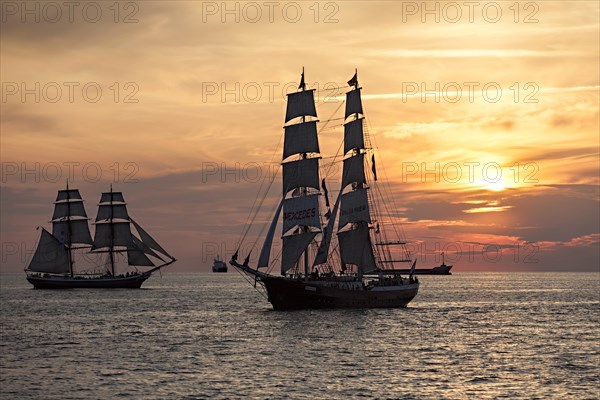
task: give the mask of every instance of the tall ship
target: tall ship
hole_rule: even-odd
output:
[[[228,267],[226,263],[217,256],[214,260],[212,268],[212,271],[218,273],[224,273],[228,271]]]
[[[348,81],[349,89],[345,95],[345,112],[343,118],[344,140],[330,165],[320,165],[323,157],[320,152],[314,89],[307,89],[303,70],[298,90],[288,95],[284,129],[282,164],[282,189],[279,201],[264,239],[256,266],[250,266],[250,254],[242,262],[238,262],[239,247],[232,257],[230,264],[247,274],[264,287],[268,300],[276,310],[316,308],[346,308],[405,307],[418,294],[419,282],[412,275],[417,260],[411,260],[401,228],[391,218],[391,190],[378,176],[362,103],[357,73]],[[326,182],[332,178],[332,166],[341,160],[342,166],[341,184],[332,209]],[[271,261],[273,241],[281,216],[281,252]],[[413,264],[405,278],[393,268],[400,263]],[[261,199],[257,199],[256,204],[262,204],[267,195],[272,179]],[[252,208],[250,221],[254,221],[259,211]],[[250,223],[241,236],[245,239],[251,227]],[[280,275],[271,271],[280,268]]]
[[[59,190],[54,206],[51,232],[42,227],[40,238],[32,258],[26,269],[27,279],[36,288],[45,289],[92,288],[139,288],[155,272],[177,261],[135,221],[129,216],[126,203],[122,192],[114,192],[111,187],[109,192],[102,193],[95,222],[95,232],[93,240],[89,228],[89,222],[79,190],[70,188],[67,182],[67,189]],[[137,268],[146,269],[141,271]]]
[[[411,272],[415,275],[452,275],[451,270],[454,265],[445,265],[445,257],[443,251],[441,254],[442,259],[442,263],[438,266],[430,268],[417,268]],[[400,269],[396,272],[403,273],[410,273],[410,269]]]

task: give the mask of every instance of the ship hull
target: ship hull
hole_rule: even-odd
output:
[[[228,271],[227,267],[223,268],[217,268],[213,267],[212,272],[217,273],[224,273],[228,272]]]
[[[453,275],[450,271],[453,265],[445,266],[440,266],[432,268],[424,269],[416,269],[411,273],[414,275]],[[412,270],[408,269],[395,269],[394,272],[402,274],[410,274]]]
[[[376,287],[369,289],[358,288],[350,289],[329,286],[317,281],[304,281],[288,279],[283,277],[263,276],[261,280],[267,289],[269,301],[275,310],[290,310],[324,308],[404,308],[418,293],[418,284],[406,284],[401,286],[385,287]]]
[[[126,277],[104,278],[76,278],[56,276],[38,276],[28,275],[27,280],[37,289],[69,289],[80,288],[95,289],[118,288],[129,288],[127,289],[139,288],[150,277],[150,273]]]

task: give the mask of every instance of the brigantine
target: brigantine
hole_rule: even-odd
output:
[[[89,222],[79,190],[70,188],[67,182],[67,189],[58,191],[52,221],[52,234],[42,227],[40,239],[32,258],[26,269],[27,279],[35,288],[48,289],[87,288],[138,288],[156,271],[173,263],[177,260],[170,255],[136,222],[129,216],[122,192],[114,192],[111,185],[110,191],[102,193],[95,222],[95,232],[93,241],[89,229]],[[75,266],[75,254],[87,259],[97,259],[103,262],[92,266],[92,271],[77,272]],[[126,255],[128,265],[135,267],[134,271],[118,274],[116,269],[121,254]],[[150,269],[140,273],[136,267],[150,267]],[[138,236],[132,234],[131,225],[135,226]],[[150,258],[157,260],[158,266]]]
[[[373,192],[382,192],[385,188],[378,186],[375,159],[368,135],[365,135],[365,117],[356,73],[348,83],[351,88],[346,94],[344,121],[343,160],[342,180],[339,194],[331,211],[325,179],[320,179],[319,168],[320,152],[317,129],[317,116],[314,98],[314,89],[306,89],[303,70],[298,91],[288,95],[284,130],[282,195],[264,240],[256,268],[249,266],[250,254],[242,264],[237,261],[239,249],[233,254],[230,264],[250,275],[265,287],[269,301],[275,310],[340,307],[405,307],[417,294],[420,283],[412,275],[415,269],[416,259],[412,264],[409,277],[402,277],[394,268],[394,263],[412,263],[404,241],[393,224],[391,229],[379,217],[391,213],[385,204],[381,204]],[[280,258],[281,276],[268,273],[275,263],[270,263],[270,255],[276,228],[282,211],[282,248]],[[337,221],[337,240],[333,239]],[[392,255],[399,252],[401,256],[395,259]],[[395,240],[388,239],[395,232]]]

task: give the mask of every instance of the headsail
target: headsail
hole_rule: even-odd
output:
[[[37,248],[27,268],[27,271],[45,273],[66,274],[70,272],[70,265],[68,251],[67,247],[56,238],[49,233],[46,229],[42,228],[41,236]]]
[[[279,204],[276,211],[274,218],[270,226],[264,242],[261,251],[258,263],[257,268],[261,268],[268,267],[269,263],[270,255],[277,222],[283,205],[283,198]]]
[[[173,257],[140,226],[137,222],[132,219],[130,219],[137,231],[139,235],[142,242],[148,247],[174,260],[174,257]],[[146,254],[152,255],[152,254],[146,251]]]

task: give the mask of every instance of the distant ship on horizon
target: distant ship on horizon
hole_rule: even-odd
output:
[[[220,259],[220,258],[217,254],[217,256],[214,260],[214,262],[212,268],[212,272],[219,273],[225,273],[228,271],[228,267],[226,263]]]
[[[453,266],[445,264],[445,259],[443,251],[442,254],[442,264],[438,266],[430,268],[421,268],[423,269],[416,268],[413,272],[414,275],[453,275],[450,271]],[[397,272],[402,274],[406,274],[411,271],[408,269],[398,269]]]
[[[36,288],[45,289],[92,288],[139,288],[155,272],[173,263],[177,260],[168,253],[135,221],[129,216],[122,192],[113,192],[112,185],[110,191],[102,193],[95,222],[95,232],[93,241],[90,233],[88,219],[81,196],[78,189],[70,189],[67,182],[66,190],[59,189],[52,218],[52,233],[43,228],[34,254],[26,270],[26,278]],[[76,254],[87,261],[91,258],[102,261],[97,265],[92,265],[90,270],[76,272],[75,265]],[[119,255],[125,255],[127,265],[134,267],[134,271],[122,272],[118,274]],[[139,272],[137,267],[151,267],[148,271]],[[136,229],[137,236],[131,231],[131,224]]]

